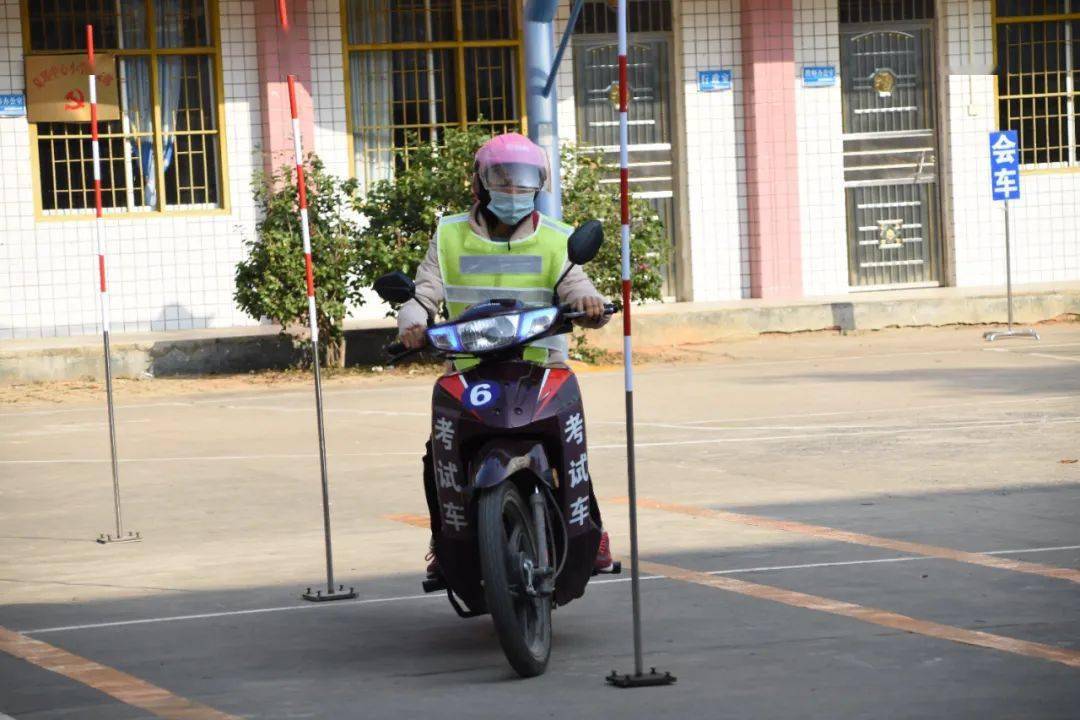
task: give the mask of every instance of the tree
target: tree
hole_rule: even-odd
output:
[[[261,172],[253,181],[253,192],[260,215],[255,238],[245,243],[248,257],[237,265],[235,299],[239,307],[253,317],[266,317],[281,325],[283,334],[298,326],[308,327],[308,315],[305,263],[299,217],[295,166],[287,166],[268,177]],[[355,215],[350,211],[358,184],[353,179],[343,180],[325,172],[321,160],[310,154],[304,164],[316,299],[316,320],[320,337],[320,348],[325,366],[342,366],[344,361],[344,338],[342,325],[348,304],[362,305],[362,286],[358,281],[362,254],[356,240],[359,230]]]

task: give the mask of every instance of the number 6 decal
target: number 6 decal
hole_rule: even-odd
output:
[[[483,407],[492,403],[498,397],[498,386],[491,383],[479,383],[470,388],[467,399],[467,405],[474,408]]]

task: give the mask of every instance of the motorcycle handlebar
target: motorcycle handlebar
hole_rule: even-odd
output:
[[[418,351],[410,351],[401,341],[397,341],[383,347],[384,352],[394,357],[391,362],[395,362],[403,358],[397,356],[403,356]],[[567,304],[560,307],[560,311],[564,319],[572,320],[581,318],[586,316],[585,312],[574,310],[571,305]],[[616,305],[611,303],[604,304],[604,315],[609,316],[619,312],[620,308]]]
[[[564,319],[572,320],[581,318],[586,316],[585,312],[574,310],[572,306],[568,304],[562,306],[560,310]],[[604,304],[604,315],[608,316],[618,313],[620,308],[617,305],[610,303]]]

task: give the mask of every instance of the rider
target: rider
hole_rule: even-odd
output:
[[[564,258],[569,227],[535,210],[537,194],[549,185],[549,165],[545,152],[523,135],[510,133],[496,136],[483,145],[476,154],[472,182],[474,202],[468,214],[444,216],[415,277],[415,298],[401,306],[398,316],[399,340],[411,350],[425,345],[424,331],[439,305],[445,300],[452,318],[469,304],[477,302],[475,288],[504,285],[492,276],[513,274],[512,288],[500,288],[500,298],[520,291],[526,299],[530,290],[551,290],[554,283],[551,269],[529,263],[535,256],[512,253],[516,242],[536,239],[539,252]],[[585,327],[598,328],[609,320],[604,314],[604,301],[580,266],[573,266],[558,288],[559,301],[586,315],[576,322]],[[438,565],[433,550],[439,519],[429,440],[424,460],[424,482],[433,533],[427,576],[438,576]],[[526,358],[554,363],[566,363],[565,337],[560,337],[561,343],[547,343],[547,349],[527,347]],[[594,568],[601,573],[613,569],[608,533],[603,530]],[[565,265],[554,273],[555,278],[562,275]],[[458,263],[446,262],[453,257]]]

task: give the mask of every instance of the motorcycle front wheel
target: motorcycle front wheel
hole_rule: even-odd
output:
[[[527,592],[527,566],[537,567],[538,544],[529,508],[512,482],[504,482],[484,492],[479,501],[478,539],[486,605],[492,616],[499,641],[508,660],[516,672],[523,677],[533,677],[544,673],[550,655],[551,641],[551,598],[531,595]]]

